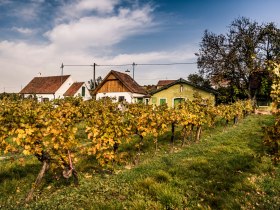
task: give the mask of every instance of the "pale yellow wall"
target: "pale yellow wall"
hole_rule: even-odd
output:
[[[183,98],[191,100],[193,100],[193,94],[196,92],[198,92],[202,97],[203,98],[207,99],[206,98],[210,99],[213,103],[214,105],[215,101],[215,97],[214,94],[210,93],[200,89],[198,89],[186,84],[182,84],[183,88],[182,92],[180,92],[181,86],[181,84],[177,84],[154,94],[151,97],[149,104],[159,105],[160,103],[160,99],[162,98],[166,98],[167,104],[169,106],[173,106],[174,97],[175,98]]]

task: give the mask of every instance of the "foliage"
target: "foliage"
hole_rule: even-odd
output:
[[[271,97],[273,101],[275,110],[277,112],[279,112],[280,100],[280,64],[274,64],[273,73],[273,82],[271,94]]]
[[[53,102],[39,103],[34,100],[27,100],[11,101],[5,99],[1,101],[0,112],[0,123],[1,127],[0,136],[0,154],[20,154],[24,157],[31,155],[36,156],[39,161],[44,163],[35,183],[39,184],[46,171],[48,170],[50,166],[54,169],[59,168],[63,169],[63,175],[68,179],[73,173],[76,184],[78,181],[77,175],[73,163],[74,153],[72,153],[76,148],[78,144],[75,138],[76,130],[77,132],[76,124],[80,121],[81,117],[79,110],[79,104],[82,99],[64,100],[57,100]],[[31,199],[34,189],[33,187],[27,199],[27,200]]]
[[[253,98],[260,93],[269,96],[269,87],[266,87],[266,84],[270,84],[270,76],[266,77],[267,81],[265,83],[263,80],[257,81],[258,76],[268,72],[268,61],[275,61],[279,59],[279,54],[280,38],[280,31],[273,23],[263,24],[261,25],[244,17],[242,17],[233,21],[229,27],[229,33],[217,35],[208,31],[205,31],[200,47],[198,55],[198,68],[200,69],[200,73],[207,76],[213,83],[220,84],[226,82],[228,83],[227,89],[229,89],[233,102],[237,99],[243,99],[244,97]]]
[[[189,81],[194,84],[200,87],[212,88],[211,87],[211,85],[209,79],[203,78],[203,75],[201,75],[196,73],[194,74],[189,74],[188,77],[188,81]]]
[[[31,184],[40,165],[33,158],[27,159],[24,164],[18,161],[12,162],[3,160],[0,165],[0,203],[1,209],[267,209],[274,210],[279,209],[280,202],[279,198],[280,182],[279,176],[280,172],[279,166],[273,166],[267,156],[262,156],[261,144],[262,140],[262,133],[261,126],[273,123],[273,116],[252,115],[233,127],[228,127],[223,133],[223,126],[216,126],[215,129],[205,130],[202,140],[199,144],[192,144],[171,154],[164,150],[159,150],[156,157],[153,153],[153,147],[147,148],[140,165],[128,167],[117,167],[114,175],[104,174],[85,170],[86,165],[92,165],[92,159],[77,163],[77,168],[80,172],[80,183],[79,187],[73,187],[70,183],[54,179],[48,175],[40,188],[40,193],[36,193],[36,201],[26,204],[23,200],[25,195],[28,190],[27,185]],[[168,143],[169,139],[162,138],[159,143],[163,146],[164,142]],[[180,142],[176,142],[175,147],[180,147]],[[87,158],[79,155],[79,159]]]
[[[67,179],[73,176],[76,184],[78,184],[78,178],[77,171],[74,166],[77,160],[76,158],[79,153],[98,162],[100,168],[108,168],[112,169],[116,163],[120,163],[127,154],[127,151],[119,151],[119,147],[123,148],[129,145],[134,148],[138,149],[138,153],[134,158],[136,162],[147,144],[152,141],[156,150],[158,149],[158,141],[171,127],[171,151],[173,151],[175,143],[175,127],[181,132],[182,140],[182,145],[184,145],[187,138],[191,141],[195,132],[195,137],[194,141],[199,142],[201,138],[202,127],[213,127],[222,117],[228,121],[237,118],[243,118],[247,108],[244,104],[246,102],[237,102],[231,105],[227,105],[225,111],[220,106],[216,107],[207,100],[203,99],[199,94],[195,94],[193,101],[186,101],[173,108],[169,108],[165,105],[157,106],[152,106],[141,104],[120,104],[114,103],[109,99],[85,101],[79,98],[72,98],[60,99],[44,103],[40,103],[32,99],[15,101],[7,99],[1,100],[0,109],[0,153],[11,156],[20,155],[23,159],[33,155],[42,163],[42,168],[30,193],[27,200],[31,199],[36,186],[39,185],[45,173],[50,169],[52,172],[57,171],[62,171],[62,175]],[[87,137],[83,142],[77,139],[77,129],[83,129]],[[79,126],[81,122],[86,126],[81,127]],[[135,134],[140,138],[135,141]]]
[[[94,87],[97,87],[100,83],[101,85],[102,79],[102,77],[100,75],[96,80],[94,85],[93,79],[89,80],[91,81],[88,81],[90,89],[90,90],[94,90]]]
[[[95,106],[90,106],[91,108],[87,114],[86,119],[86,132],[88,135],[88,139],[92,140],[90,146],[86,150],[89,155],[94,155],[101,165],[103,166],[109,163],[112,163],[116,158],[116,154],[118,147],[122,142],[123,139],[128,136],[129,132],[126,128],[127,127],[127,123],[123,116],[122,112],[118,109],[117,104],[113,103],[109,100],[104,99],[106,100],[93,102]]]
[[[274,126],[264,127],[264,145],[267,146],[270,153],[275,164],[278,164],[280,161],[280,109],[280,64],[273,63],[272,65],[273,77],[273,83],[271,93],[271,97],[273,101],[273,105],[275,118],[276,118]]]
[[[1,152],[3,151],[5,154],[9,152],[17,153],[21,153],[25,155],[36,155],[40,161],[44,161],[46,159],[52,159],[56,166],[64,168],[64,164],[68,163],[68,150],[74,150],[77,145],[75,138],[76,128],[75,126],[80,116],[78,105],[74,107],[74,103],[70,103],[66,100],[55,101],[59,104],[47,103],[39,103],[33,100],[23,100],[17,101],[1,100],[1,116],[0,121],[2,130],[1,141],[2,145]],[[7,138],[11,135],[12,139]]]
[[[5,93],[0,93],[0,100],[3,100],[4,98],[8,98],[12,100],[18,100],[22,97],[18,94],[16,93],[7,93],[3,92]]]

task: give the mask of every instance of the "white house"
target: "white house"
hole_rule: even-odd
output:
[[[91,98],[90,95],[89,91],[86,87],[85,83],[74,83],[72,77],[69,75],[63,75],[61,76],[36,77],[31,80],[20,92],[25,98],[30,97],[36,96],[38,99],[38,101],[47,101],[60,98],[64,98],[64,96],[74,96],[78,95],[82,97],[86,100]]]
[[[127,74],[111,70],[109,73],[94,91],[94,96],[95,94],[97,100],[105,97],[109,97],[116,101],[120,102],[121,101],[127,101],[128,103],[143,102],[144,98],[146,97],[147,93],[140,85]]]

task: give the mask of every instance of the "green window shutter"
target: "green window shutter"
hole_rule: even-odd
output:
[[[156,97],[152,97],[152,103],[155,104],[156,104],[157,98]]]
[[[85,94],[85,87],[83,85],[82,90],[82,95],[84,98]]]
[[[160,99],[160,105],[166,104],[166,99],[164,98],[165,99]]]

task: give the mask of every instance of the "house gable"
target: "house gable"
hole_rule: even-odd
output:
[[[102,86],[101,86],[97,92],[98,93],[102,93],[119,92],[130,92],[128,88],[117,78],[116,77],[115,75],[111,74],[110,74],[104,82]]]
[[[119,72],[112,70],[110,72],[105,78],[102,82],[96,89],[94,92],[96,94],[101,93],[120,92],[127,92],[141,94],[145,95],[146,93],[146,91],[138,84],[137,84],[135,80],[134,80],[128,75],[124,73]]]
[[[145,89],[144,89],[134,80],[127,74],[111,70],[109,73],[97,88],[95,89],[94,94],[96,97],[96,99],[100,99],[105,97],[109,97],[113,99],[115,101],[126,101],[129,103],[133,103],[138,101],[138,99],[143,99],[143,98],[147,93]]]

